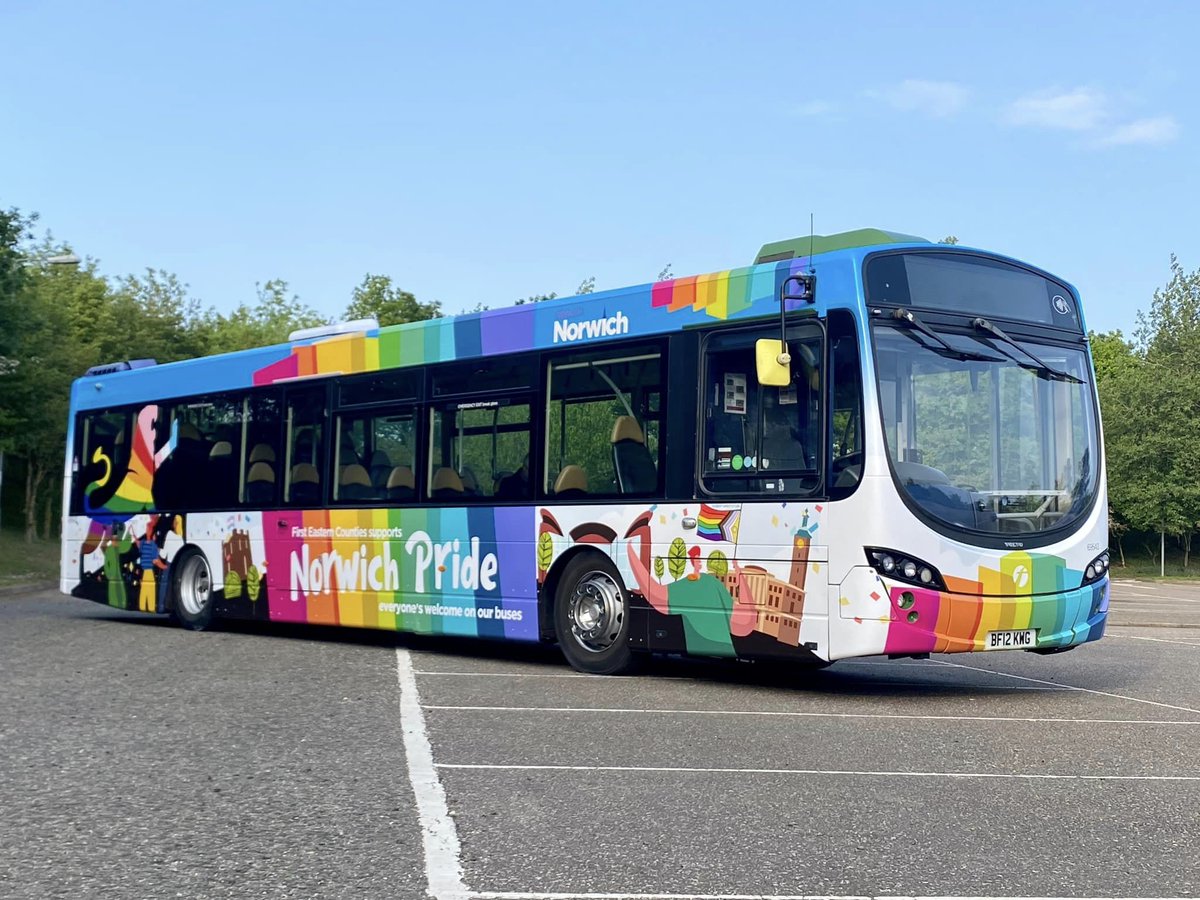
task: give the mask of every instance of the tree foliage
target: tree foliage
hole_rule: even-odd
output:
[[[433,319],[442,316],[440,303],[436,301],[421,303],[412,293],[397,288],[389,276],[368,274],[364,276],[362,283],[354,288],[351,302],[344,314],[344,319],[351,320],[374,317],[381,326],[386,326]]]
[[[197,326],[204,352],[209,354],[233,351],[285,342],[292,331],[324,324],[326,320],[314,309],[301,301],[299,297],[291,292],[288,283],[280,279],[272,279],[256,286],[256,302],[252,305],[242,303],[226,315],[210,309],[201,316]]]
[[[1161,532],[1176,537],[1183,548],[1187,566],[1193,532],[1200,524],[1200,403],[1200,270],[1186,272],[1175,256],[1171,256],[1169,283],[1155,291],[1148,310],[1139,314],[1134,341],[1128,341],[1118,332],[1090,336],[1103,415],[1111,511],[1117,526],[1147,532]]]

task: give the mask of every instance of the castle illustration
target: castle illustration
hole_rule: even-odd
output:
[[[790,571],[787,582],[778,578],[759,566],[748,565],[735,572],[729,572],[719,578],[735,602],[753,605],[756,611],[755,631],[768,635],[789,646],[800,646],[800,627],[804,604],[806,580],[811,539],[807,533],[800,533],[794,538]]]

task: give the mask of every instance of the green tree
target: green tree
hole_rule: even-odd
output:
[[[593,293],[595,289],[595,276],[590,276],[581,282],[576,291],[576,295],[585,295]]]
[[[440,302],[420,303],[412,293],[400,289],[394,286],[390,277],[385,275],[373,275],[368,273],[361,284],[354,288],[351,302],[344,314],[344,319],[351,320],[375,317],[381,326],[386,326],[433,319],[442,316]]]
[[[959,238],[953,235],[949,235],[938,241],[939,244],[952,245],[957,245],[959,242]]]
[[[1171,279],[1154,293],[1149,310],[1139,314],[1132,362],[1113,341],[1100,342],[1100,372],[1098,376],[1104,410],[1113,502],[1123,520],[1134,528],[1174,536],[1183,547],[1185,568],[1189,563],[1192,537],[1200,519],[1200,425],[1200,270],[1187,273],[1173,254],[1170,261]]]
[[[257,302],[251,307],[242,302],[230,314],[222,314],[211,308],[201,316],[195,327],[205,353],[222,353],[285,342],[292,331],[324,324],[326,320],[314,309],[301,301],[297,295],[291,294],[287,281],[273,279],[256,286]]]
[[[36,215],[30,216],[23,215],[17,208],[0,209],[0,324],[0,373],[4,370],[16,356],[25,320],[25,292],[28,286],[29,274],[23,246],[30,238]]]
[[[1144,361],[1135,348],[1118,330],[1105,333],[1091,333],[1089,338],[1103,418],[1110,513],[1109,520],[1110,535],[1124,561],[1122,539],[1133,520],[1143,521],[1152,510],[1141,508],[1150,485],[1143,481],[1145,461],[1142,457],[1142,441],[1137,429],[1141,428],[1147,412],[1141,405],[1149,401]]]
[[[537,294],[524,298],[518,299],[514,305],[522,305],[541,302],[556,299],[558,295],[555,291],[545,294]]]

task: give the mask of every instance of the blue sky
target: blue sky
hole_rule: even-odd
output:
[[[653,280],[668,262],[677,276],[748,264],[762,243],[807,233],[810,211],[820,234],[870,226],[961,241],[1026,259],[1070,279],[1083,294],[1091,328],[1132,330],[1135,313],[1167,279],[1171,252],[1189,269],[1200,267],[1200,70],[1195,49],[1200,3],[1053,3],[683,3],[533,4],[226,2],[199,4],[6,1],[0,5],[0,205],[41,212],[43,224],[114,276],[153,267],[175,272],[203,302],[224,310],[254,298],[254,283],[280,277],[321,312],[336,317],[365,273],[389,274],[401,286],[454,312],[481,302],[498,307],[535,292],[571,293],[589,275],[600,289]]]

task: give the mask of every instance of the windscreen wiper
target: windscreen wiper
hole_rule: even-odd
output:
[[[940,344],[942,349],[932,348],[936,353],[962,361],[1000,362],[1001,360],[986,354],[956,348],[926,325],[912,312],[904,308],[898,308],[892,312],[892,317],[899,322],[905,323],[918,331],[922,334]]]
[[[1031,352],[1019,344],[999,328],[985,318],[977,317],[972,322],[973,327],[990,335],[1019,351],[1036,364],[1032,366],[1021,360],[1009,351],[999,348],[1003,352],[1019,365],[1029,370],[1037,372],[1047,377],[1079,384],[1086,383],[1070,373],[1056,369],[1047,364]]]

